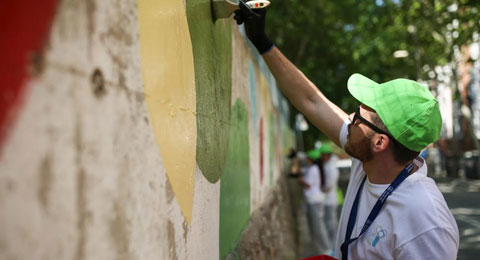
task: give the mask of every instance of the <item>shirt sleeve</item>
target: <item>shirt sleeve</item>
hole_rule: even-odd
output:
[[[448,229],[437,227],[423,233],[399,247],[395,251],[395,259],[432,259],[452,260],[457,259],[458,245],[458,239]]]
[[[339,142],[342,148],[344,149],[347,140],[348,130],[348,126],[350,123],[350,121],[349,120],[345,120],[340,131],[339,138]]]

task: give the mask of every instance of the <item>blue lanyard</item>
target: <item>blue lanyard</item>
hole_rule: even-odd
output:
[[[369,227],[373,222],[379,213],[384,204],[386,200],[393,192],[409,175],[413,169],[413,163],[411,163],[406,167],[402,171],[385,191],[381,195],[371,211],[359,235],[354,238],[350,238],[355,224],[358,208],[359,199],[367,176],[364,177],[356,195],[350,214],[349,218],[344,242],[341,246],[342,260],[348,260],[348,245],[357,240]]]

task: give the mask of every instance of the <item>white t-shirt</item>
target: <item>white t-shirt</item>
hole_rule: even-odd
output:
[[[323,165],[325,173],[324,175],[325,177],[325,188],[329,189],[329,190],[326,194],[325,205],[327,205],[332,206],[337,205],[337,188],[338,184],[339,172],[337,168],[336,167],[336,162],[338,158],[334,155],[332,155],[329,161],[328,161]]]
[[[456,259],[459,245],[459,234],[457,225],[441,193],[433,180],[427,177],[427,167],[422,158],[418,157],[413,162],[418,166],[418,170],[406,178],[388,198],[377,217],[366,232],[358,239],[349,245],[348,259],[440,259],[445,260]],[[352,158],[351,174],[338,229],[335,250],[335,257],[341,259],[340,245],[344,242],[347,225],[352,205],[361,182],[366,174],[360,161]],[[379,197],[389,185],[379,185],[370,183],[367,177],[360,197],[356,221],[351,238],[357,237],[371,210]],[[339,138],[341,145],[345,146],[348,131],[346,122],[342,127]]]
[[[325,198],[325,194],[321,191],[320,186],[320,174],[318,166],[314,164],[307,166],[304,170],[304,174],[303,178],[305,182],[306,182],[311,186],[307,189],[304,188],[304,194],[306,199],[309,204],[322,203],[324,202]]]

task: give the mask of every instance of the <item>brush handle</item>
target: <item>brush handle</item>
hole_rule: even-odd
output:
[[[212,0],[212,1],[214,20],[221,18],[225,18],[230,17],[233,12],[239,9],[240,9],[239,4],[240,0],[234,1],[236,0]],[[251,9],[259,9],[264,8],[270,5],[270,2],[267,0],[252,0],[254,1],[243,2]]]
[[[270,1],[266,0],[255,0],[246,2],[245,3],[249,8],[254,9],[264,8],[270,5]]]

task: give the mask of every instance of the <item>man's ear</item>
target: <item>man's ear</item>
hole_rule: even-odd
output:
[[[388,148],[391,143],[390,144],[390,140],[386,135],[382,134],[377,134],[371,139],[372,141],[372,148],[373,152],[380,152],[384,151]]]

